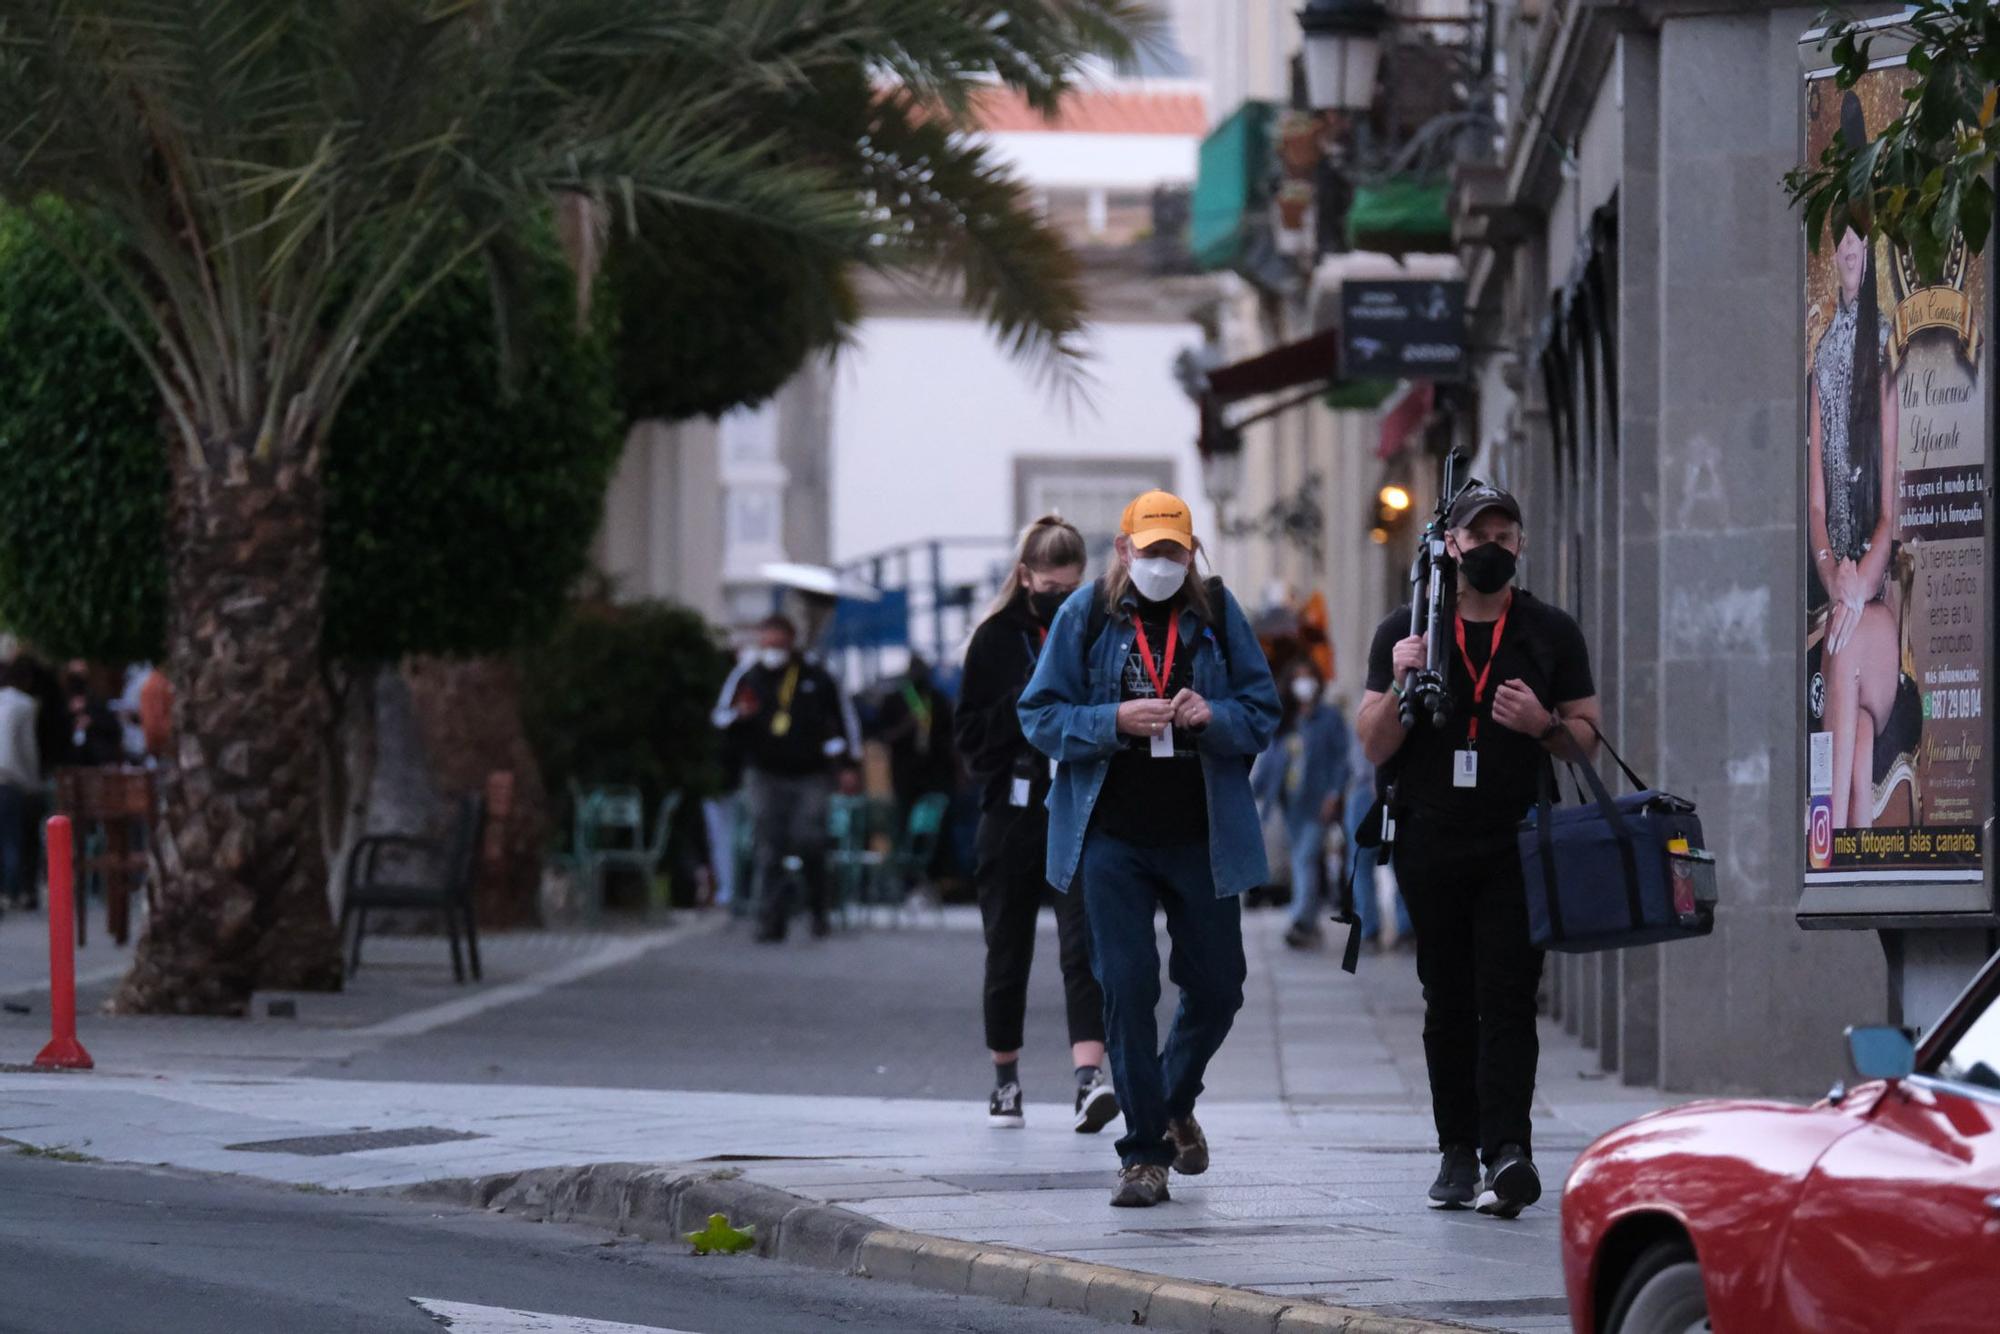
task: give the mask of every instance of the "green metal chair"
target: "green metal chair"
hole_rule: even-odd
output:
[[[899,924],[914,887],[927,883],[929,868],[937,852],[950,802],[949,795],[931,792],[918,799],[912,806],[908,820],[895,848],[888,859],[885,877],[885,900],[893,910],[892,924]],[[938,910],[942,918],[941,901]]]
[[[828,811],[828,831],[831,844],[827,857],[827,866],[836,912],[843,927],[850,926],[853,911],[869,902],[885,860],[884,854],[868,846],[874,827],[873,804],[866,796],[836,796],[830,799]]]
[[[670,793],[659,802],[650,839],[646,834],[643,803],[636,789],[605,788],[592,795],[591,818],[586,825],[590,846],[585,878],[588,891],[586,914],[592,922],[602,919],[606,871],[612,869],[629,870],[642,875],[649,906],[660,907],[655,898],[655,878],[670,841],[672,823],[682,798],[679,792]]]

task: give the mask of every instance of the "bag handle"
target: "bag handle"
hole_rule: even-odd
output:
[[[1636,848],[1633,836],[1609,789],[1591,764],[1572,764],[1572,769],[1579,769],[1590,787],[1597,804],[1619,845],[1625,880],[1624,888],[1631,925],[1636,931],[1644,928],[1644,909],[1640,892]],[[1556,887],[1554,873],[1551,789],[1553,785],[1550,767],[1544,764],[1538,790],[1538,824],[1552,929],[1559,933],[1560,910],[1554,906]],[[1594,721],[1585,717],[1586,722],[1638,791],[1646,787],[1611,747]]]

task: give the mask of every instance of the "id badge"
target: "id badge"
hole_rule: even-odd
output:
[[[1456,751],[1454,755],[1453,784],[1455,788],[1473,788],[1477,787],[1478,769],[1478,751],[1468,749]]]
[[[1175,751],[1173,728],[1171,724],[1167,724],[1162,731],[1151,738],[1150,747],[1150,755],[1154,758],[1173,758]]]
[[[1013,777],[1011,785],[1009,805],[1013,807],[1024,808],[1029,805],[1031,789],[1030,780],[1024,777]]]

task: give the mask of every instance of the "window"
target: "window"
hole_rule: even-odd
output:
[[[2000,1005],[1994,1005],[1990,994],[1987,1006],[1941,1055],[1935,1072],[1940,1078],[2000,1092]]]
[[[1174,489],[1174,465],[1171,459],[1094,460],[1023,458],[1016,460],[1016,528],[1048,512],[1058,512],[1077,526],[1087,541],[1095,563],[1117,534],[1126,504],[1149,489]]]

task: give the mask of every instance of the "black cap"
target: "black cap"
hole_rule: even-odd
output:
[[[1503,490],[1483,484],[1477,484],[1464,491],[1453,505],[1448,516],[1448,526],[1454,529],[1465,529],[1479,513],[1489,509],[1499,509],[1517,524],[1523,523],[1520,506],[1511,494]]]

